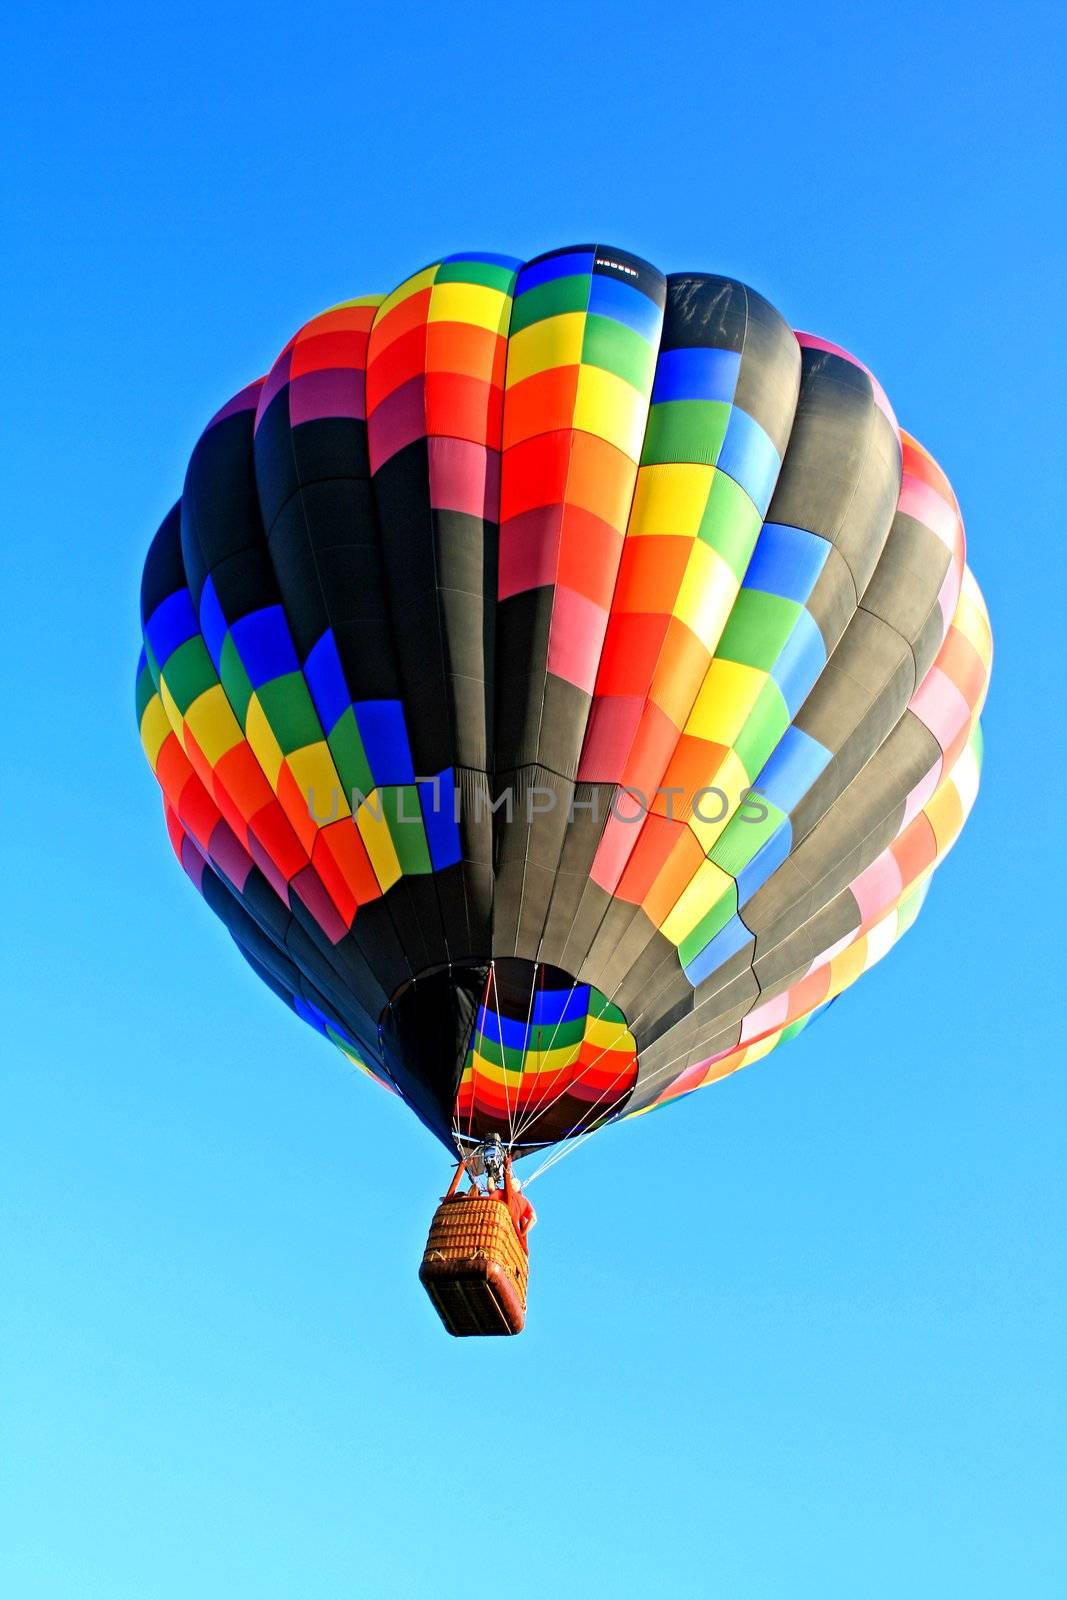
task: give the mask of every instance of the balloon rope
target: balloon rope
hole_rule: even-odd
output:
[[[580,1074],[563,1088],[538,1112],[538,1116],[546,1112],[560,1099],[581,1082],[584,1077],[630,1030],[625,1026],[616,1037],[607,1045],[585,1066]],[[593,1103],[581,1117],[575,1127],[580,1127],[582,1123],[595,1113],[597,1107],[612,1091],[618,1082],[630,1068],[631,1062],[627,1061]],[[537,1176],[553,1162],[551,1158],[533,1176]],[[563,1143],[564,1149],[574,1135],[572,1129]],[[597,1130],[590,1128],[586,1133],[580,1136],[580,1140]]]
[[[521,1097],[523,1083],[525,1079],[527,1062],[530,1052],[530,1045],[532,1033],[532,1020],[538,977],[540,966],[535,962],[533,968],[533,972],[527,1022],[520,1069],[519,1085],[516,1092],[516,1102],[517,1108]]]
[[[536,1104],[536,1095],[540,1086],[539,1081],[543,1056],[541,1041],[541,1032],[543,1024],[539,1023],[537,1035],[536,1058],[534,1085],[532,1104]],[[543,1015],[544,985],[544,964],[535,964],[535,983],[539,971],[540,975],[542,1006],[542,1017]],[[517,1136],[521,1131],[523,1120],[521,1118]],[[531,1109],[528,1105],[525,1116],[528,1116]]]
[[[508,1071],[505,1054],[499,996],[495,967],[495,961],[491,961],[491,970],[496,1012],[498,1023],[498,1035],[501,1057],[501,1066],[508,1123],[508,1143],[510,1147],[513,1142],[514,1126],[508,1084]]]
[[[527,1118],[523,1123],[520,1132],[526,1132],[542,1114],[550,1109],[558,1100],[583,1079],[586,1074],[628,1033],[632,1034],[644,1016],[651,1008],[655,997],[652,997],[646,1004],[633,1018],[628,1020],[619,1034],[602,1049],[582,1070],[577,1077],[567,1084],[545,1105],[536,1107],[536,1114]],[[610,1093],[611,1089],[627,1068],[623,1068],[604,1093]],[[684,1052],[667,1064],[669,1068],[674,1062],[683,1058]],[[648,1082],[652,1082],[662,1074],[660,1068]],[[594,1109],[603,1097],[602,1094],[594,1104]],[[576,979],[571,991],[572,995],[577,984]]]
[[[589,1126],[576,1139],[572,1133],[559,1143],[548,1157],[525,1182],[525,1186],[541,1176],[553,1166],[579,1148],[594,1134],[620,1120],[622,1112],[616,1112],[600,1124]],[[580,1126],[580,1122],[586,1119],[601,1101],[612,1089],[627,1069],[623,1067],[602,1094],[576,1126]],[[647,1082],[653,1082],[660,1073],[655,1073]]]
[[[578,979],[573,979],[572,985],[554,1028],[546,1051],[542,1052],[539,1042],[538,1049],[538,1072],[540,1073],[541,1062],[544,1054],[551,1055],[559,1029],[562,1023],[569,1002],[576,990]],[[519,1125],[516,1131],[516,1138],[520,1138],[522,1134],[540,1114],[541,1103],[547,1091],[542,1087],[539,1096],[534,1102],[524,1117],[520,1118]]]
[[[475,1090],[477,1071],[476,1063],[477,1057],[477,1050],[471,1047],[477,1027],[477,1011],[476,1011],[467,1045],[471,1054],[471,1077],[466,1136],[469,1142],[472,1138],[472,1133],[475,1103]],[[492,969],[491,966],[486,977],[486,982],[481,1004],[481,1009],[484,1014],[488,1000]]]
[[[576,1152],[595,1132],[602,1131],[596,1127],[585,1130],[576,1140],[569,1138],[555,1147],[550,1155],[523,1183],[523,1188],[527,1190],[531,1183],[538,1179],[565,1157]]]
[[[592,1135],[621,1120],[625,1114],[619,1110],[597,1126],[588,1128],[576,1138],[570,1136],[559,1142],[546,1160],[525,1180],[524,1188],[553,1166],[580,1147]],[[666,1063],[650,1075],[641,1085],[643,1092],[677,1069],[677,1063],[685,1057],[683,1052]],[[612,1085],[604,1093],[609,1093]]]

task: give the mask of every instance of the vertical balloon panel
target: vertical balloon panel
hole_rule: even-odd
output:
[[[370,494],[365,391],[366,350],[378,296],[337,306],[308,322],[285,347],[264,383],[256,415],[255,472],[269,551],[307,695],[324,737],[301,752],[288,789],[305,828],[312,829],[311,856],[328,882],[339,885],[352,945],[376,971],[388,992],[411,974],[409,942],[384,898],[402,875],[402,858],[387,818],[397,803],[397,772],[389,767],[389,729],[402,719],[392,643],[384,622],[377,526]]]
[[[628,933],[638,952],[656,936],[657,921],[639,906],[647,894],[668,899],[697,870],[703,851],[659,791],[682,748],[683,735],[749,561],[795,408],[800,360],[792,334],[773,308],[739,284],[720,278],[688,276],[669,279],[666,315],[636,490],[579,773],[598,803],[599,823],[575,836],[566,864],[581,889],[562,948],[562,962],[611,990],[610,957]],[[653,970],[670,951],[660,940],[646,965]],[[621,881],[636,850],[640,861],[623,890]],[[652,815],[642,827],[642,811],[651,805]],[[679,998],[688,991],[680,973]]]
[[[646,262],[620,252],[592,246],[552,253],[528,264],[518,277],[508,350],[502,471],[497,665],[496,774],[498,795],[511,796],[511,814],[498,812],[494,948],[537,959],[562,856],[581,753],[640,459],[662,322],[666,280]]]
[[[490,955],[493,890],[492,810],[489,802],[494,696],[494,657],[500,457],[505,365],[514,284],[520,262],[500,256],[470,254],[448,258],[416,274],[381,303],[370,335],[367,375],[368,438],[375,505],[380,526],[387,610],[398,658],[401,694],[431,854],[431,876],[420,899],[436,898],[439,934],[424,966]]]

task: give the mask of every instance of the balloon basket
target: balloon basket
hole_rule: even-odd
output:
[[[462,1193],[444,1198],[436,1210],[418,1275],[448,1332],[454,1336],[512,1336],[522,1331],[525,1319],[529,1261],[516,1233],[507,1206],[492,1196]]]

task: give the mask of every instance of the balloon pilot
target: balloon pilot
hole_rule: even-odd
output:
[[[520,1182],[514,1175],[511,1155],[496,1134],[483,1146],[482,1153],[489,1194],[507,1206],[518,1240],[524,1251],[528,1254],[527,1234],[537,1221],[533,1206],[523,1192]]]

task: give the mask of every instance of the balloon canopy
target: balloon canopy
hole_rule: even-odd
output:
[[[991,637],[951,486],[928,452],[902,430],[877,380],[845,350],[790,328],[771,304],[737,281],[700,273],[669,275],[615,247],[582,245],[525,262],[479,252],[444,258],[383,296],[348,301],[306,323],[269,370],[216,413],[193,451],[180,501],[160,526],[144,565],[138,718],[177,857],[261,979],[351,1060],[400,1096],[451,1150],[498,1133],[520,1155],[664,1103],[749,1063],[788,1038],[886,952],[915,916],[932,873],[956,838],[976,794]]]

